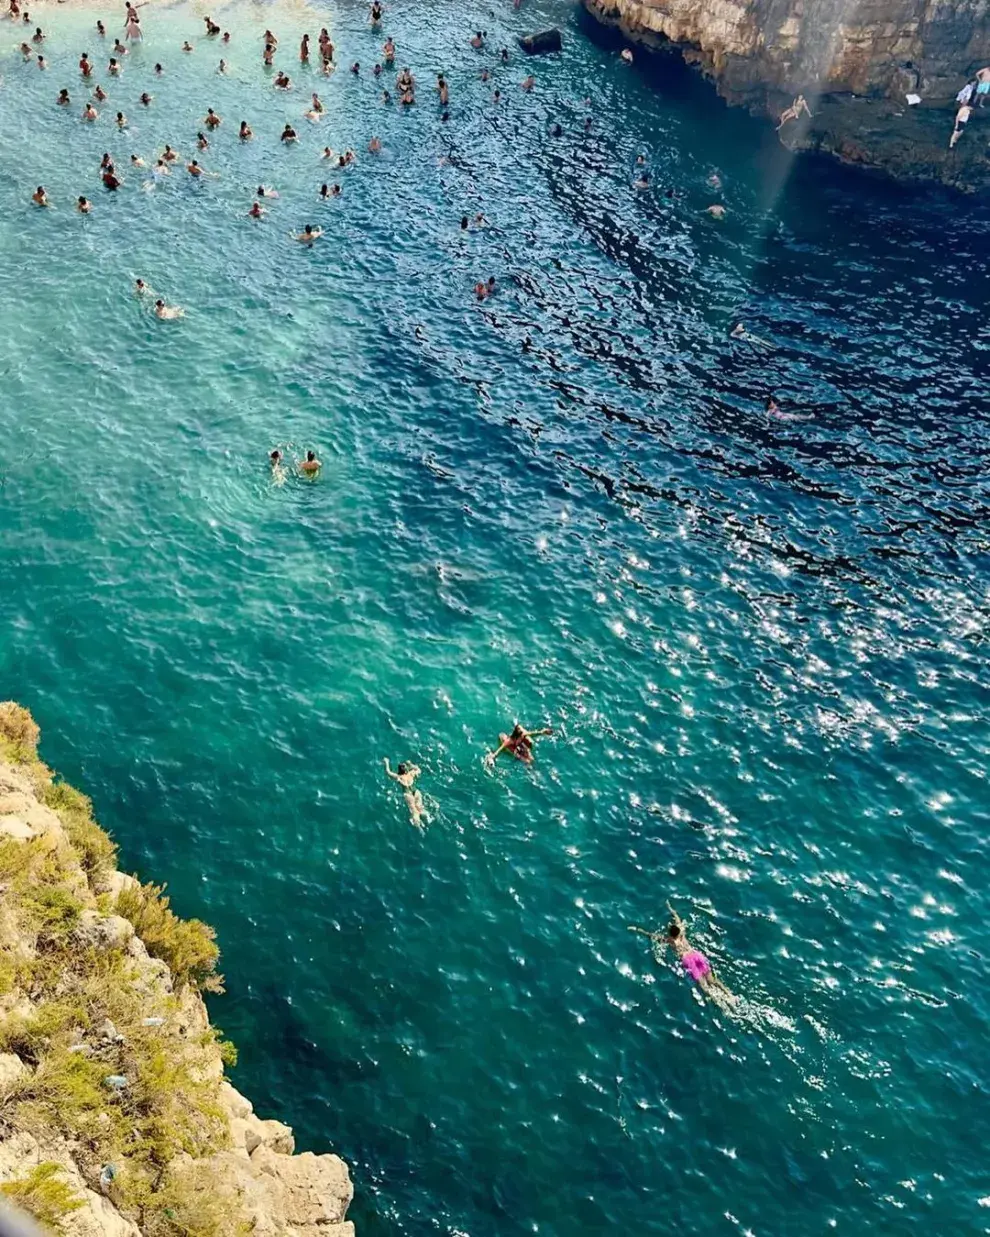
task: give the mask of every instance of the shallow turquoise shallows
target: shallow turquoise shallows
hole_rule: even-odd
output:
[[[291,1122],[303,1147],[338,1150],[353,1165],[361,1236],[555,1237],[978,1233],[990,1226],[987,949],[988,549],[988,212],[976,203],[896,190],[826,164],[790,164],[767,127],[729,110],[675,61],[620,63],[617,47],[561,4],[464,8],[412,0],[370,31],[366,8],[239,4],[211,12],[234,36],[228,49],[203,39],[202,9],[142,8],[147,39],[112,82],[91,12],[39,9],[51,70],[20,63],[21,28],[0,24],[0,620],[0,691],[34,710],[48,761],[91,794],[128,867],[169,885],[177,908],[218,926],[229,990],[211,1012],[242,1049],[236,1079],[262,1112]],[[626,926],[662,926],[669,898],[741,1003],[733,1016],[701,1000],[685,973]],[[371,71],[386,32],[420,81],[416,107],[384,106]],[[531,768],[481,758],[514,719],[555,728]],[[126,164],[168,143],[218,178],[149,180]],[[430,823],[416,832],[383,757],[419,762]],[[297,63],[299,35],[330,25],[340,66],[329,80]],[[323,459],[319,480],[272,483],[266,457],[274,447]],[[514,36],[556,21],[565,27],[563,56],[524,62]],[[77,61],[89,50],[112,97],[85,126]],[[294,90],[279,94],[259,61],[263,26],[275,28]],[[186,318],[159,323],[131,291],[140,275]],[[96,174],[104,150],[117,159],[125,185],[108,194]],[[339,178],[317,156],[326,144],[359,155]],[[206,152],[192,145],[209,105],[224,118]],[[278,188],[263,222],[245,216],[260,182]],[[432,87],[442,69],[453,96],[446,124]],[[327,231],[312,249],[290,238],[308,221]],[[302,117],[313,88],[327,105],[322,124]],[[497,295],[479,306],[472,286],[492,274]],[[459,218],[481,211],[489,225],[462,233]],[[342,196],[321,204],[318,185],[337,180]],[[301,135],[292,149],[277,140],[287,119]],[[642,151],[653,186],[633,188]],[[56,209],[30,205],[40,182]],[[491,51],[467,46],[479,24]]]

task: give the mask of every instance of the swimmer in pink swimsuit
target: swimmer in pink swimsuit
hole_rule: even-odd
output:
[[[705,993],[721,1005],[734,1004],[737,998],[714,973],[710,963],[704,953],[692,947],[687,938],[682,921],[673,908],[669,908],[671,913],[671,921],[665,933],[650,931],[637,927],[629,927],[631,931],[647,936],[654,945],[659,959],[659,951],[666,945],[672,945],[684,969]]]

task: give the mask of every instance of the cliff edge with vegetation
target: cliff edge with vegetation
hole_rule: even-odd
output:
[[[695,0],[583,0],[587,11],[604,24],[618,27],[627,37],[657,49],[677,49],[714,81],[720,94],[729,102],[775,119],[799,93],[805,95],[814,114],[786,124],[780,138],[791,149],[816,150],[905,179],[939,181],[968,191],[990,186],[990,165],[985,155],[990,129],[990,111],[975,114],[963,139],[950,152],[948,142],[953,125],[956,92],[982,67],[990,64],[990,11],[983,0],[962,0],[938,5],[921,0]],[[907,106],[908,93],[922,97],[921,106]]]
[[[37,757],[38,728],[25,709],[0,702],[0,1196],[34,1215],[44,1228],[73,1237],[353,1237],[353,1226],[344,1219],[353,1192],[346,1165],[335,1155],[294,1154],[293,1131],[277,1121],[261,1120],[222,1074],[234,1050],[210,1024],[200,992],[222,990],[213,931],[203,923],[176,918],[162,890],[117,871],[115,846],[93,820],[89,800],[54,776]]]

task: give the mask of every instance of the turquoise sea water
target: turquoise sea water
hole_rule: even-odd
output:
[[[156,5],[97,125],[81,124],[80,52],[106,63],[89,11],[40,9],[50,71],[20,64],[20,28],[0,25],[0,691],[34,710],[48,761],[92,795],[128,866],[169,885],[177,906],[218,926],[229,989],[212,1014],[242,1048],[236,1079],[262,1112],[291,1122],[303,1147],[338,1149],[352,1164],[361,1234],[784,1234],[988,1231],[986,929],[988,654],[987,210],[974,203],[899,191],[826,165],[787,162],[764,127],[728,110],[673,61],[621,66],[614,46],[563,5],[527,3],[519,12],[415,3],[390,8],[386,25],[421,85],[409,114],[379,103],[365,7],[237,5],[211,11],[235,35],[229,50],[201,39],[203,8]],[[659,965],[627,924],[661,925],[670,898],[743,1004],[733,1018],[702,1002],[669,958]],[[116,196],[99,187],[100,153],[152,155],[168,141],[186,157],[208,105],[226,118],[201,162],[220,177],[194,185],[181,171],[149,192],[127,166]],[[482,768],[483,751],[513,719],[556,727],[532,767]],[[418,761],[432,822],[420,835],[380,767],[383,756]],[[296,66],[299,34],[330,25],[342,67],[329,82]],[[323,458],[319,482],[272,485],[265,458],[274,445]],[[510,39],[553,20],[565,25],[565,55],[523,64]],[[359,151],[337,202],[318,203],[322,145]],[[296,89],[282,97],[261,70],[259,33],[273,26]],[[130,293],[140,274],[188,316],[160,324]],[[513,54],[505,68],[465,45],[478,23]],[[264,223],[244,217],[259,180],[280,190]],[[448,124],[429,89],[439,69],[452,83]],[[648,152],[656,190],[632,189],[637,152]],[[309,220],[328,232],[312,250],[288,237]],[[314,87],[328,106],[321,126],[300,116]],[[500,291],[480,307],[470,289],[492,273]],[[481,210],[490,226],[462,236],[458,218]],[[497,108],[478,72],[488,63],[505,98]],[[771,348],[727,335],[740,318]],[[275,140],[287,118],[300,130],[296,149]],[[88,219],[70,209],[79,192],[95,200]],[[40,181],[58,209],[30,207]],[[133,124],[121,137],[110,120],[121,107]],[[769,391],[789,418],[766,417]],[[258,138],[236,142],[241,117]]]

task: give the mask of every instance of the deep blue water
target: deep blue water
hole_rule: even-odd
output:
[[[201,39],[201,8],[142,9],[146,34],[93,126],[81,124],[80,52],[106,63],[87,10],[40,9],[50,71],[20,63],[20,28],[0,25],[0,620],[0,690],[34,710],[48,761],[92,795],[129,868],[169,885],[177,906],[218,926],[229,990],[211,1012],[242,1049],[235,1080],[262,1112],[291,1122],[303,1147],[337,1149],[352,1164],[361,1234],[652,1234],[986,1232],[987,1044],[988,454],[988,210],[973,201],[903,191],[827,164],[789,161],[765,126],[725,108],[678,63],[639,58],[633,69],[568,6],[527,2],[519,12],[414,3],[390,8],[385,27],[419,80],[419,102],[405,114],[380,102],[366,8],[235,4],[212,13],[234,36],[229,50]],[[733,1017],[702,1001],[669,957],[659,965],[627,924],[661,925],[671,898],[742,1003]],[[187,158],[208,105],[225,117],[201,162],[219,178],[193,184],[181,169],[155,187],[125,164],[171,144]],[[555,726],[531,770],[481,760],[512,719]],[[380,767],[383,756],[419,762],[431,821],[420,835]],[[341,67],[328,81],[296,64],[298,37],[329,24]],[[272,484],[265,457],[274,446],[324,459],[319,481]],[[565,27],[564,55],[523,64],[511,38],[555,20]],[[337,202],[319,203],[323,145],[358,151]],[[274,27],[296,89],[280,96],[259,64],[262,28]],[[187,316],[159,323],[130,292],[139,274]],[[107,195],[95,174],[104,149],[123,165],[124,188]],[[260,180],[280,190],[260,224],[244,215]],[[430,88],[442,68],[453,90],[447,124]],[[309,220],[328,232],[311,250],[289,237]],[[311,88],[328,106],[322,125],[301,118]],[[647,153],[654,189],[632,188],[638,152]],[[471,287],[492,273],[498,295],[478,306]],[[462,236],[459,216],[480,210],[490,225]],[[491,38],[484,56],[466,46],[479,22]],[[28,201],[41,182],[56,205],[45,213]],[[276,141],[287,118],[301,132],[295,149]],[[95,201],[88,219],[71,210],[79,192]],[[765,344],[728,336],[738,320]],[[242,116],[258,136],[238,144]]]

